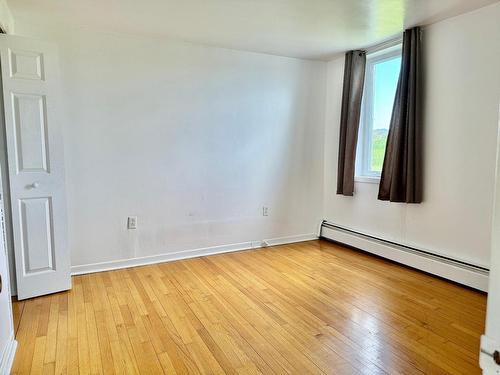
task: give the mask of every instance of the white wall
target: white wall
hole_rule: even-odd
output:
[[[490,244],[498,111],[500,96],[500,3],[425,27],[424,32],[424,63],[426,68],[425,91],[425,190],[424,203],[415,205],[382,202],[377,200],[378,184],[356,183],[354,198],[335,195],[339,128],[343,72],[343,58],[328,63],[327,103],[325,139],[325,194],[324,217],[337,224],[390,240],[428,250],[487,267],[490,262]]]
[[[200,46],[163,39],[148,39],[92,32],[88,30],[55,30],[19,23],[16,28],[18,34],[37,36],[54,41],[59,47],[65,114],[64,127],[70,245],[73,265],[77,265],[161,254],[210,246],[296,235],[316,233],[322,210],[323,143],[326,63]],[[130,215],[138,215],[138,230],[126,230],[126,218]],[[270,217],[262,217],[262,206],[269,206]]]
[[[14,20],[12,16],[11,12],[7,4],[6,0],[0,0],[0,25],[2,28],[6,33],[10,34],[14,33]]]
[[[426,73],[425,201],[418,206],[377,201],[377,184],[357,183],[354,198],[335,195],[338,135],[344,58],[327,63],[327,73],[323,63],[206,47],[160,39],[145,39],[79,30],[60,30],[18,22],[15,28],[20,35],[38,36],[55,41],[60,48],[66,121],[65,128],[70,241],[73,265],[159,254],[202,247],[314,232],[321,217],[344,226],[484,266],[489,265],[497,112],[500,90],[499,3],[425,27],[424,37]],[[139,216],[139,230],[127,232],[125,222],[128,215]],[[271,217],[261,216],[262,205],[270,206]]]

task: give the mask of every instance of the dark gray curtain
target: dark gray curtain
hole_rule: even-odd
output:
[[[345,56],[343,91],[341,114],[338,166],[337,187],[337,194],[352,196],[354,188],[355,161],[362,97],[364,83],[366,59],[366,52],[357,50],[347,52]]]
[[[401,69],[393,108],[379,189],[378,199],[394,202],[418,203],[422,202],[422,122],[421,81],[422,77],[421,54],[421,31],[418,26],[404,31]]]

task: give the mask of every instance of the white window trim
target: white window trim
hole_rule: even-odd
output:
[[[372,177],[374,176],[355,176],[355,177],[354,181],[360,183],[366,183],[375,184],[379,184],[380,180],[380,176]]]
[[[401,55],[401,50],[402,46],[400,41],[388,47],[381,49],[377,49],[367,55],[365,78],[364,90],[361,113],[357,150],[356,165],[355,169],[356,173],[355,178],[355,182],[374,183],[379,183],[380,179],[380,172],[371,171],[370,161],[372,142],[372,129],[365,125],[368,124],[373,112],[373,77],[374,65],[380,62],[388,60]]]

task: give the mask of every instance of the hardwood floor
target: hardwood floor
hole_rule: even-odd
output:
[[[14,303],[18,344],[13,374],[107,374],[118,373],[155,374],[243,373],[336,374],[479,374],[478,362],[479,338],[484,328],[486,296],[482,294],[410,269],[352,250],[323,241],[313,241],[297,244],[207,257],[74,277],[72,291]]]

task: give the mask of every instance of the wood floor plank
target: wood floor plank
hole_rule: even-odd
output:
[[[302,243],[193,259],[74,277],[73,290],[24,301],[14,301],[16,335],[19,344],[12,374],[346,374],[481,374],[478,365],[479,339],[484,329],[486,298],[483,294],[376,257],[324,241],[310,241]]]
[[[14,297],[12,301],[13,302],[12,307],[13,311],[14,331],[16,333],[18,332],[19,324],[20,324],[21,316],[22,316],[25,304],[25,301],[18,301],[16,297]]]

